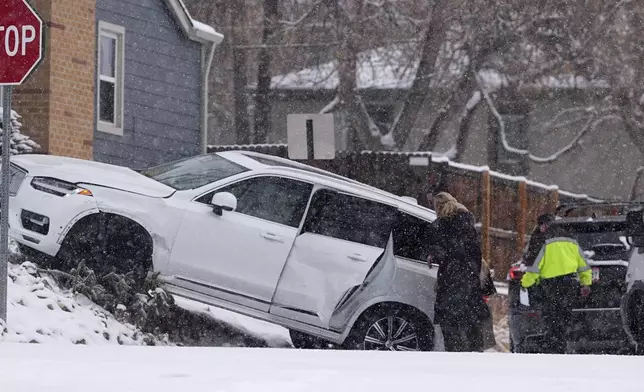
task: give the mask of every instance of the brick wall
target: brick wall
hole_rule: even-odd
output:
[[[15,108],[24,118],[24,131],[44,147],[41,152],[87,159],[92,159],[92,143],[94,131],[95,37],[95,16],[96,0],[35,0],[33,4],[45,20],[47,25],[45,61],[27,83],[17,88],[15,98]]]
[[[52,7],[52,21],[64,28],[52,28],[50,36],[51,55],[51,95],[49,149],[50,154],[71,156],[92,160],[92,143],[94,131],[94,124],[95,44],[95,18],[96,0],[55,0]]]

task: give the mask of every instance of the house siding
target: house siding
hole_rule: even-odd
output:
[[[119,136],[97,131],[95,125],[94,159],[98,161],[140,168],[200,154],[201,100],[201,45],[185,36],[162,0],[97,0],[96,20],[123,26],[125,30],[124,83],[124,102],[123,135]]]

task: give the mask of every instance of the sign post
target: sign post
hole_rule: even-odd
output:
[[[5,146],[10,146],[11,120],[11,100],[12,86],[3,86],[2,91],[3,96],[2,137],[1,183],[0,192],[0,277],[0,317],[6,324],[7,316],[7,288],[8,266],[9,253],[8,248],[8,214],[10,171],[9,165],[10,159],[10,149]]]
[[[288,153],[289,159],[300,160],[334,159],[336,146],[335,143],[335,137],[334,118],[333,114],[289,114],[287,117],[287,133]]]
[[[9,252],[8,248],[10,171],[10,135],[12,131],[11,114],[11,102],[13,86],[22,84],[38,66],[42,60],[43,46],[43,20],[26,0],[1,0],[0,5],[0,85],[2,89],[3,112],[2,117],[2,152],[0,181],[0,320],[7,322],[7,288]]]

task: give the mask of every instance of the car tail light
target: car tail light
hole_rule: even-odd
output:
[[[522,271],[520,266],[516,265],[514,265],[509,269],[508,276],[508,280],[521,280],[522,277],[524,273],[524,271]]]

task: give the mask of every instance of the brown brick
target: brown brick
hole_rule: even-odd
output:
[[[15,110],[22,114],[25,133],[34,138],[43,148],[44,152],[59,155],[66,155],[88,159],[92,159],[92,144],[94,129],[95,26],[94,13],[97,0],[34,0],[33,4],[46,21],[50,28],[47,35],[45,58],[42,64],[26,83],[18,87],[14,96]],[[87,13],[80,10],[92,10]]]

